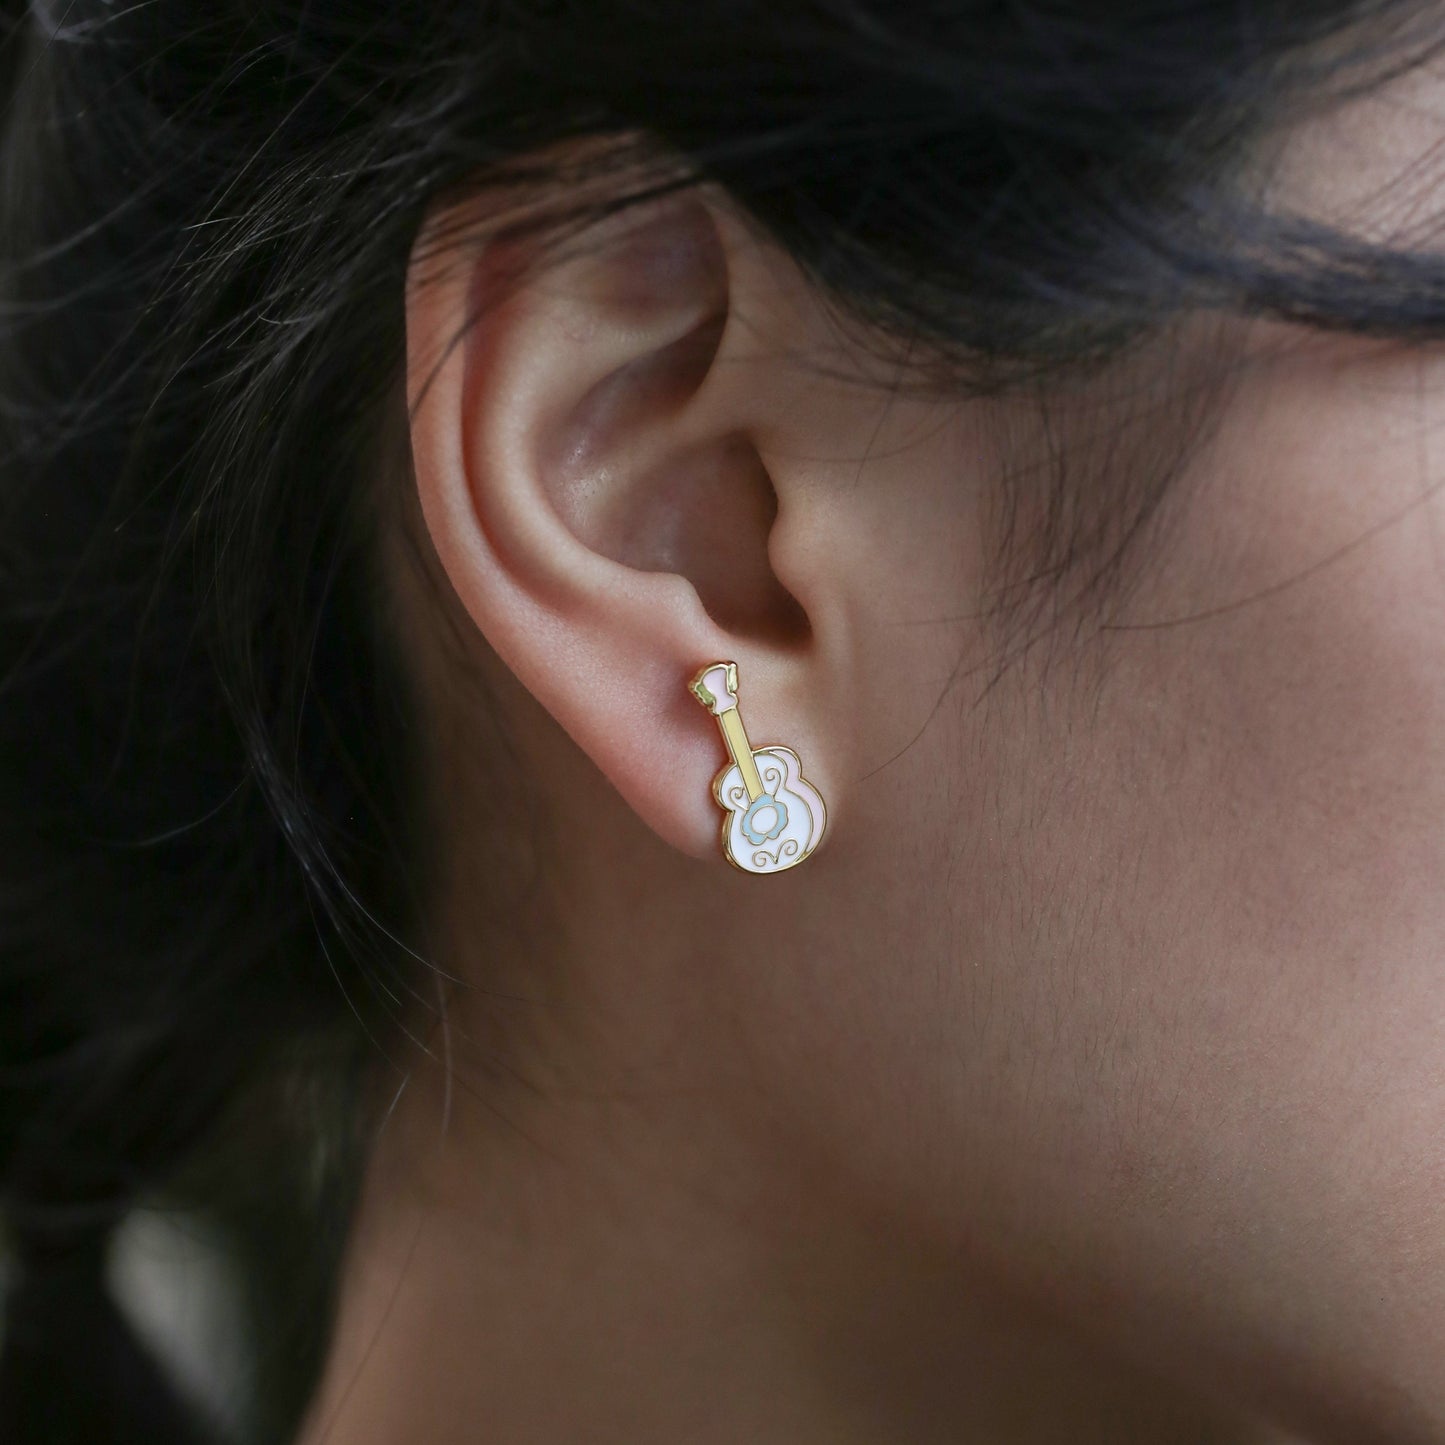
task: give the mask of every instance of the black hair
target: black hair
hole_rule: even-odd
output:
[[[273,1403],[259,1436],[286,1439],[324,1353],[329,1303],[363,1136],[370,1063],[430,995],[418,946],[427,882],[416,780],[423,747],[377,579],[378,474],[396,418],[405,265],[427,201],[448,188],[524,183],[553,201],[558,226],[698,178],[721,185],[847,313],[975,387],[1097,360],[1200,306],[1412,341],[1445,331],[1445,264],[1437,254],[1373,244],[1265,206],[1248,182],[1251,149],[1272,130],[1433,53],[1430,7],[1393,0],[430,0],[426,5],[294,0],[8,0],[0,199],[0,1203],[16,1268],[0,1383],[0,1436],[7,1442],[201,1438],[104,1296],[104,1240],[140,1199],[201,1193],[233,1213],[292,1291],[285,1321],[266,1294],[260,1331],[297,1371],[262,1377]],[[557,142],[610,138],[587,162],[558,162]]]

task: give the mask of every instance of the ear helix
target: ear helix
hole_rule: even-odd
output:
[[[745,872],[756,874],[776,873],[794,867],[812,854],[821,840],[826,824],[826,807],[817,789],[803,777],[801,763],[795,751],[778,745],[752,749],[738,707],[738,670],[736,662],[714,662],[700,669],[688,685],[695,698],[714,715],[732,760],[713,779],[712,793],[725,814],[721,830],[722,849],[729,862]]]

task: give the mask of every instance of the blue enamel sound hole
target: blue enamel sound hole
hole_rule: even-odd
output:
[[[787,827],[788,813],[785,804],[768,794],[763,794],[751,803],[741,821],[742,831],[750,843],[756,846],[775,838]]]

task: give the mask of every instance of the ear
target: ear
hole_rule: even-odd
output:
[[[739,664],[742,711],[754,748],[781,743],[800,754],[805,772],[827,797],[834,832],[848,772],[846,607],[835,605],[835,574],[813,521],[822,493],[796,469],[770,467],[764,454],[787,455],[787,395],[799,387],[797,359],[762,344],[749,316],[777,315],[793,282],[725,208],[695,190],[615,215],[539,267],[532,240],[448,241],[476,230],[478,200],[451,202],[430,215],[413,252],[407,288],[408,395],[416,486],[431,541],[457,597],[492,649],[659,836],[693,856],[717,858],[720,817],[710,783],[728,759],[714,719],[687,688],[701,666],[724,659]]]

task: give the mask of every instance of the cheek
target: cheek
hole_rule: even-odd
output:
[[[1176,678],[1176,701],[1166,727],[1180,751],[1178,828],[1193,839],[1198,877],[1244,909],[1258,942],[1290,952],[1332,939],[1334,958],[1347,941],[1377,957],[1387,984],[1390,959],[1411,928],[1439,915],[1445,794],[1441,741],[1445,734],[1445,624],[1438,578],[1426,537],[1404,526],[1263,607],[1258,619],[1222,626],[1208,645],[1184,650],[1198,670]]]
[[[1172,498],[1126,611],[1096,638],[1060,624],[1002,670],[975,601],[983,563],[947,525],[926,528],[883,515],[850,561],[880,574],[852,630],[873,641],[857,784],[834,837],[805,926],[818,948],[767,982],[788,997],[761,1001],[752,1015],[787,1019],[772,1045],[803,1138],[816,1134],[824,1164],[907,1220],[910,1240],[931,1241],[1157,1358],[1201,1358],[1250,1378],[1310,1355],[1353,1365],[1422,1347],[1400,1333],[1445,1271],[1445,1233],[1435,1228],[1445,1184],[1445,590],[1445,523],[1419,454],[1427,419],[1362,384],[1358,369],[1336,378],[1303,370],[1227,415],[1201,468]],[[1385,389],[1392,398],[1419,394],[1408,372]],[[940,494],[940,518],[968,518]]]
[[[1409,434],[1343,408],[1330,427],[1328,397],[1309,405],[1305,398],[1278,397],[1259,421],[1227,432],[1159,574],[1104,637],[1101,682],[1069,728],[1088,741],[1104,791],[1093,791],[1094,820],[1123,858],[1138,856],[1136,887],[1121,877],[1107,890],[1120,912],[1142,920],[1171,900],[1204,965],[1251,995],[1317,1010],[1369,986],[1374,1001],[1398,988],[1434,988],[1433,949],[1445,941],[1440,882],[1445,855],[1445,522],[1420,465],[1418,413]],[[1186,938],[1169,947],[1169,956],[1191,951]]]
[[[960,697],[949,740],[966,812],[965,862],[937,880],[951,889],[954,1024],[972,1021],[968,1061],[943,1064],[998,1187],[1051,1250],[1074,1248],[1098,1270],[1157,1294],[1212,1269],[1238,1318],[1265,1319],[1300,1281],[1350,1297],[1426,1248],[1445,1266],[1432,1224],[1445,1180],[1445,888],[1445,515],[1423,492],[1418,447],[1326,405],[1308,435],[1287,406],[1221,440],[1211,476],[1174,519],[1167,552],[1087,661],[1043,647],[975,709]]]
[[[1174,501],[1140,585],[1107,623],[1090,656],[1059,666],[1057,650],[1013,677],[991,733],[1002,847],[986,864],[1017,884],[1018,909],[1038,899],[1051,947],[1089,927],[1097,966],[1148,1009],[1172,1018],[1182,996],[1197,1004],[1200,1030],[1215,1020],[1231,1050],[1258,1031],[1291,1028],[1318,1043],[1337,1021],[1354,1052],[1391,1006],[1437,1000],[1435,961],[1445,943],[1445,748],[1445,519],[1421,440],[1431,431],[1414,362],[1348,367],[1298,362],[1261,381],[1225,415],[1212,448]]]
[[[1214,1271],[1220,1307],[1257,1322],[1308,1284],[1350,1301],[1435,1210],[1445,1184],[1445,1079],[1439,1042],[1445,1002],[1445,515],[1424,493],[1414,376],[1377,388],[1303,370],[1227,414],[1198,473],[1180,483],[1127,607],[1097,639],[1061,625],[1000,672],[996,639],[982,635],[974,590],[986,566],[966,545],[976,523],[940,485],[935,528],[881,516],[854,560],[880,573],[855,632],[875,639],[857,788],[828,855],[841,880],[815,918],[817,970],[787,982],[808,995],[811,1033],[792,1022],[777,1046],[810,1119],[832,1119],[842,1166],[896,1203],[901,1180],[919,1230],[958,1235],[991,1267],[1057,1280],[1062,1259],[1083,1291],[1156,1301]],[[891,505],[904,483],[865,494]],[[909,453],[911,497],[923,466]],[[1383,1223],[1382,1197],[1401,1206]]]
[[[1190,1087],[1244,1120],[1267,1093],[1273,1111],[1322,1112],[1321,1127],[1346,1126],[1349,1115],[1329,1110],[1386,1068],[1426,1067],[1437,1055],[1434,1029],[1445,1002],[1445,753],[1445,611],[1428,536],[1403,525],[1296,586],[1233,613],[1157,631],[1119,636],[1093,705],[1069,719],[1068,775],[1054,774],[1035,813],[1053,897],[1048,913],[1055,947],[1063,930],[1078,969],[1080,920],[1088,920],[1092,975],[1119,1012],[1073,1014],[1098,1061],[1098,1035],[1127,1029],[1140,1086],[1157,1094],[1171,1075],[1190,1074]],[[1021,852],[1018,877],[1032,872]]]

